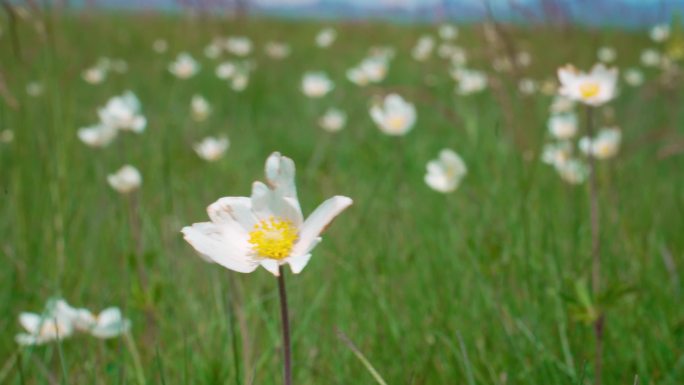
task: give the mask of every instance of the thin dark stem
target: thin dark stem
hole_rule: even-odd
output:
[[[286,273],[281,265],[279,268],[278,284],[281,314],[283,338],[283,357],[284,361],[283,366],[284,385],[292,385],[291,353],[290,329],[289,320],[289,313],[288,308],[284,274]]]
[[[592,241],[591,251],[592,263],[592,290],[595,302],[598,298],[601,290],[601,269],[600,246],[600,212],[598,190],[596,174],[596,161],[591,148],[588,153],[589,165],[589,188],[590,210],[591,242]],[[605,318],[602,309],[599,308],[599,314],[594,323],[595,343],[595,365],[594,363],[595,374],[594,385],[601,385],[602,375],[602,364],[603,342]],[[587,106],[586,115],[587,134],[590,140],[594,141],[593,114],[593,107]]]

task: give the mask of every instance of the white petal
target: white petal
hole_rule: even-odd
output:
[[[208,215],[214,223],[226,226],[232,227],[233,222],[237,222],[246,232],[250,232],[258,221],[252,211],[252,204],[250,198],[244,197],[224,197],[212,204],[207,209]]]
[[[34,313],[21,313],[19,316],[19,321],[22,326],[30,333],[34,334],[38,332],[40,325],[42,321],[40,316]]]
[[[308,263],[311,257],[311,254],[306,254],[298,256],[287,258],[287,263],[289,264],[291,269],[294,274],[299,274],[304,268]]]
[[[122,320],[122,315],[120,309],[116,307],[111,307],[106,309],[99,313],[97,317],[97,322],[99,326],[104,326],[109,324],[121,322]]]
[[[332,221],[339,214],[353,203],[352,199],[342,196],[335,196],[330,198],[317,207],[311,215],[306,220],[300,229],[299,238],[292,251],[291,255],[298,256],[307,253],[307,250],[310,250],[312,244]]]
[[[276,277],[280,275],[279,272],[279,264],[276,260],[272,259],[264,259],[260,261],[260,265],[270,272]]]
[[[197,223],[182,229],[185,239],[201,254],[212,261],[232,270],[244,273],[248,273],[254,271],[258,265],[249,256],[249,251],[245,235],[234,231],[226,231],[221,227],[213,223],[206,222],[204,223]]]

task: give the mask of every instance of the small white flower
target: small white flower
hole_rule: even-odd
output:
[[[627,84],[631,86],[636,87],[642,85],[644,81],[644,76],[642,71],[637,68],[630,68],[624,71],[624,78]]]
[[[329,132],[335,132],[339,131],[344,128],[347,118],[346,114],[342,111],[338,109],[333,108],[329,108],[322,117],[318,120],[320,127]]]
[[[169,64],[168,70],[175,76],[180,79],[187,79],[195,75],[199,71],[200,67],[199,63],[189,54],[184,52],[178,55],[175,61]]]
[[[106,77],[106,70],[99,66],[95,66],[87,69],[82,73],[82,78],[88,83],[94,85],[102,83]]]
[[[227,61],[222,63],[217,66],[215,71],[216,75],[219,79],[225,80],[229,79],[233,77],[237,71],[237,65],[233,62]]]
[[[110,307],[103,310],[96,316],[90,315],[90,323],[85,331],[86,332],[97,338],[106,339],[117,337],[127,332],[130,328],[130,321],[122,316],[121,310],[117,307]]]
[[[427,185],[438,192],[447,193],[455,191],[463,178],[467,173],[467,168],[461,157],[455,152],[449,149],[443,149],[439,154],[438,159],[428,162],[427,167],[427,173],[424,178]]]
[[[271,58],[277,60],[286,58],[290,55],[291,49],[289,45],[285,43],[272,41],[267,43],[264,48],[265,53]]]
[[[301,87],[303,93],[307,96],[313,98],[319,98],[324,96],[331,91],[334,87],[334,83],[329,79],[325,73],[321,72],[307,72],[304,76],[302,80]]]
[[[313,248],[321,241],[320,234],[326,229],[336,216],[352,204],[352,199],[342,196],[336,196],[324,201],[305,221],[297,197],[295,182],[295,166],[292,160],[274,152],[266,161],[265,171],[267,183],[253,182],[251,197],[224,197],[209,206],[207,210],[211,222],[196,223],[182,229],[183,236],[205,260],[219,264],[236,272],[249,273],[261,266],[276,276],[280,275],[280,266],[289,264],[293,273],[297,274],[301,272],[310,260]]]
[[[556,167],[557,168],[563,165],[571,159],[572,153],[572,148],[569,142],[559,142],[557,143],[549,143],[544,146],[542,153],[541,160],[545,163]]]
[[[337,34],[336,30],[332,28],[326,28],[320,31],[319,31],[315,38],[316,45],[321,48],[326,48],[331,46],[334,42],[336,40]]]
[[[532,57],[530,53],[526,51],[522,51],[517,53],[516,60],[518,64],[522,67],[527,67],[531,65],[532,61]]]
[[[26,92],[29,96],[36,97],[42,95],[44,91],[44,87],[41,83],[36,81],[32,81],[27,84],[26,88]]]
[[[518,83],[518,87],[519,91],[523,94],[528,95],[534,94],[537,90],[538,89],[537,84],[533,79],[527,78],[522,78]]]
[[[14,139],[14,133],[12,130],[8,129],[3,129],[5,130],[0,131],[0,143],[11,143]]]
[[[235,91],[240,92],[244,90],[245,90],[249,83],[249,74],[245,71],[240,71],[234,76],[233,77],[231,83],[231,88]]]
[[[548,122],[548,130],[553,137],[560,140],[565,140],[573,138],[577,134],[578,128],[578,120],[576,114],[572,113],[565,113],[551,116]]]
[[[215,41],[206,46],[204,50],[204,56],[210,59],[215,59],[219,57],[220,56],[222,51],[222,47]]]
[[[617,154],[621,140],[621,131],[617,128],[604,128],[592,139],[588,137],[584,137],[580,139],[579,144],[580,150],[586,155],[590,154],[597,159],[603,160],[611,158]]]
[[[193,95],[191,102],[191,106],[192,116],[195,121],[200,122],[206,120],[212,111],[211,106],[207,100],[203,96],[199,95]]]
[[[350,68],[346,73],[346,76],[350,81],[359,86],[365,86],[369,84],[370,80],[367,73],[361,68],[359,66]]]
[[[414,126],[416,119],[416,111],[414,105],[406,101],[399,94],[390,94],[385,97],[382,105],[374,105],[370,110],[370,114],[372,119],[381,131],[386,134],[393,136],[401,136],[407,134]]]
[[[670,35],[670,26],[667,24],[660,24],[653,26],[650,32],[650,37],[655,43],[660,43],[668,39]]]
[[[142,177],[139,171],[134,167],[130,165],[125,165],[115,173],[107,176],[107,180],[111,187],[120,193],[127,194],[139,188],[142,183]]]
[[[19,315],[19,322],[26,332],[17,334],[14,340],[20,345],[40,345],[54,341],[63,340],[71,336],[74,331],[74,325],[70,316],[61,311],[59,304],[60,300],[50,300],[47,305],[44,312],[40,314],[24,312]]]
[[[438,33],[441,39],[446,40],[453,40],[457,38],[458,36],[458,28],[450,24],[442,24],[439,28]]]
[[[584,182],[587,178],[589,173],[589,169],[587,165],[582,161],[578,159],[570,159],[560,164],[556,164],[556,170],[559,174],[562,179],[567,182],[571,184],[580,184]]]
[[[551,113],[555,114],[559,114],[571,112],[575,106],[575,102],[571,99],[567,97],[560,95],[556,95],[550,107]]]
[[[468,95],[480,92],[486,89],[488,80],[485,72],[481,71],[461,68],[452,70],[452,75],[458,82],[456,92],[461,95]]]
[[[415,60],[420,61],[426,61],[431,56],[434,49],[435,43],[434,39],[431,36],[425,35],[421,36],[412,50],[412,56]]]
[[[369,81],[373,83],[377,83],[382,81],[386,77],[388,70],[388,64],[386,60],[381,58],[371,57],[363,60],[360,65],[360,69],[365,73]]]
[[[656,67],[660,65],[662,61],[661,53],[654,49],[650,48],[642,51],[640,56],[640,60],[643,65],[647,67]]]
[[[617,54],[615,48],[606,46],[598,49],[597,54],[598,60],[605,63],[610,63],[616,60]]]
[[[82,142],[91,147],[105,147],[109,145],[117,135],[118,130],[114,127],[100,123],[95,125],[81,128],[78,130],[77,135]]]
[[[229,141],[227,137],[223,136],[218,138],[214,137],[209,137],[205,138],[200,142],[194,145],[194,149],[198,156],[207,161],[216,161],[222,157],[229,146]]]
[[[236,37],[230,37],[226,40],[225,45],[226,50],[234,55],[242,57],[246,56],[250,54],[252,50],[252,43],[250,39],[246,37],[238,36]]]
[[[166,52],[168,48],[168,44],[166,40],[162,39],[158,39],[153,42],[153,49],[155,52],[160,54]]]
[[[459,47],[455,47],[452,49],[452,53],[449,59],[452,65],[453,66],[459,68],[464,66],[467,64],[468,58],[467,52],[463,48]]]
[[[139,101],[135,94],[130,91],[126,91],[123,95],[110,98],[105,107],[98,109],[98,114],[102,123],[107,126],[115,128],[119,130],[130,131],[137,133],[143,132],[147,123],[146,118],[141,114],[140,110],[141,106]]]
[[[616,94],[616,85],[618,73],[616,68],[609,69],[601,64],[597,64],[592,68],[591,72],[587,73],[577,71],[574,67],[570,66],[561,67],[558,71],[558,75],[561,85],[559,90],[559,94],[592,106],[596,106],[601,105],[613,99]]]

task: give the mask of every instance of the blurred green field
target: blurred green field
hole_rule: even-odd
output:
[[[20,349],[14,341],[20,311],[40,311],[47,298],[59,295],[75,305],[97,309],[118,305],[132,321],[132,332],[148,384],[281,384],[280,330],[276,279],[262,268],[247,276],[205,263],[181,237],[180,227],[206,220],[206,206],[222,196],[248,196],[252,180],[263,180],[263,160],[277,150],[296,161],[298,192],[306,215],[327,197],[338,194],[353,197],[355,205],[337,219],[301,275],[287,274],[293,332],[295,384],[374,384],[373,377],[336,334],[342,330],[355,344],[389,384],[510,384],[543,385],[591,383],[594,337],[591,327],[575,319],[568,298],[575,296],[575,283],[590,276],[590,246],[587,187],[567,185],[540,158],[552,96],[519,93],[515,76],[541,80],[554,78],[556,68],[570,61],[586,69],[595,61],[596,48],[607,44],[617,48],[619,68],[639,65],[640,50],[652,45],[644,31],[506,27],[509,39],[532,54],[532,65],[513,74],[491,71],[491,59],[506,54],[504,47],[487,43],[480,25],[460,26],[459,44],[468,50],[470,67],[487,69],[493,86],[482,94],[457,96],[444,59],[416,63],[409,52],[421,34],[436,34],[436,27],[365,23],[332,23],[340,36],[326,51],[313,44],[323,23],[112,15],[21,19],[13,31],[5,18],[0,43],[0,71],[18,106],[0,100],[0,129],[12,129],[15,140],[0,145],[0,259],[0,384],[94,384],[139,383],[125,339],[99,340],[79,336],[56,344]],[[637,88],[622,85],[619,97],[606,108],[625,136],[618,157],[599,164],[605,287],[634,289],[607,309],[604,384],[631,384],[637,374],[642,384],[677,385],[684,381],[684,309],[680,276],[684,271],[684,155],[671,149],[684,142],[683,84],[662,86],[655,71],[644,70],[647,83]],[[149,125],[143,134],[123,133],[105,149],[90,149],[76,137],[77,128],[97,122],[96,109],[127,89],[137,93]],[[255,68],[246,91],[237,93],[215,77],[214,68],[221,61],[208,59],[201,52],[214,36],[243,35],[253,39]],[[415,103],[419,117],[414,130],[402,138],[384,136],[367,114],[372,99],[392,91]],[[446,146],[462,155],[470,171],[457,191],[443,196],[424,185],[425,164]],[[385,82],[361,89],[345,79],[345,70],[359,62],[373,45],[391,45],[397,49]],[[143,183],[133,202],[110,188],[105,177],[128,162],[142,172]],[[125,59],[130,69],[124,74],[111,74],[102,85],[87,85],[80,73],[103,56]],[[337,88],[319,101],[306,98],[299,89],[304,71],[325,70]],[[199,159],[191,147],[204,136],[226,134],[232,142],[224,158],[212,164]],[[203,65],[199,75],[185,81],[174,78],[166,69],[179,51],[188,51]],[[334,135],[316,126],[320,114],[333,105],[348,112],[347,128]],[[212,102],[213,114],[199,124],[190,119],[190,98],[199,93]],[[291,43],[292,55],[280,62],[264,56],[262,46],[271,39]],[[136,253],[143,256],[149,286],[144,291],[136,274]],[[156,38],[168,39],[170,50],[160,55],[150,48]],[[28,96],[24,87],[35,80],[44,85],[43,95]],[[44,21],[45,35],[34,28]]]

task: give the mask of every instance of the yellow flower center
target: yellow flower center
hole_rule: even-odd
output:
[[[255,224],[254,228],[249,234],[249,241],[252,245],[252,250],[262,257],[274,259],[282,259],[288,257],[298,237],[297,230],[290,221],[277,218],[271,217],[267,220],[263,220]]]
[[[403,116],[399,115],[393,115],[395,116],[390,116],[387,121],[387,125],[390,129],[395,131],[399,130],[403,128],[406,122],[406,120]]]
[[[588,82],[580,85],[580,88],[579,86],[581,96],[585,99],[588,99],[594,97],[599,94],[600,88],[600,87],[598,83],[594,82]]]

